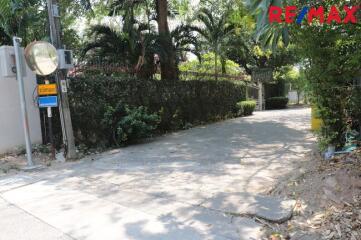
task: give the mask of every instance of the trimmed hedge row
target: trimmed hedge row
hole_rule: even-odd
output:
[[[256,101],[250,100],[246,101],[242,101],[238,103],[237,102],[238,112],[239,116],[248,116],[252,115],[256,107]]]
[[[237,115],[237,110],[236,103],[245,99],[245,86],[241,84],[237,84],[227,81],[213,81],[215,80],[203,81],[198,80],[190,81],[181,81],[167,82],[155,80],[141,80],[133,78],[127,78],[99,76],[84,76],[71,79],[69,96],[72,113],[72,119],[76,136],[79,141],[88,145],[104,143],[104,145],[108,146],[113,144],[111,133],[101,126],[106,110],[110,107],[114,107],[120,104],[125,104],[130,107],[146,107],[149,114],[155,113],[159,115],[160,119],[158,131],[163,132],[185,128],[190,125],[198,124],[206,122],[210,122],[235,116]]]
[[[279,109],[283,109],[287,108],[287,103],[288,105],[289,99],[286,97],[274,97],[266,99],[266,109],[268,110]]]

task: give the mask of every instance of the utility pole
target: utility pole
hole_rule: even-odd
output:
[[[63,140],[66,147],[66,159],[73,159],[77,158],[77,155],[75,145],[74,136],[69,105],[68,94],[60,88],[62,81],[65,81],[66,77],[66,70],[58,70],[55,74],[56,83],[57,83],[59,91],[59,109],[62,128]],[[47,0],[47,5],[49,18],[50,34],[51,40],[53,45],[58,49],[62,49],[63,47],[61,40],[61,24],[59,16],[54,16],[54,6],[58,6],[58,0]]]

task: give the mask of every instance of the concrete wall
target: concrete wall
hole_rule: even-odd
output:
[[[288,93],[289,103],[292,104],[296,104],[297,102],[297,92],[295,91],[289,91]],[[304,95],[302,92],[299,97],[300,104],[301,103],[303,103],[304,99]]]
[[[21,113],[20,100],[18,88],[18,83],[15,76],[8,76],[4,77],[2,73],[4,70],[3,66],[8,56],[4,56],[8,53],[13,54],[13,50],[12,47],[0,47],[0,122],[0,154],[10,152],[25,145]],[[29,121],[30,135],[33,144],[40,143],[42,142],[42,138],[40,120],[39,110],[34,102],[34,97],[36,94],[36,78],[29,68],[25,66],[26,72],[24,79],[26,99]]]

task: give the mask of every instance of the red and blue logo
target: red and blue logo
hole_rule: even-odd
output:
[[[296,6],[287,6],[284,8],[276,6],[270,6],[269,11],[269,22],[272,23],[284,23],[284,22],[289,24],[293,23],[302,24],[303,20],[307,19],[308,24],[310,24],[316,19],[322,24],[335,24],[333,23],[342,24],[354,24],[358,22],[357,16],[358,12],[361,8],[361,6],[344,6],[342,10],[332,5],[328,11],[322,6],[318,7],[312,7],[304,6],[301,10]]]

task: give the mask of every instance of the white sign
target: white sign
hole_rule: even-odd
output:
[[[67,93],[68,92],[67,88],[67,84],[66,80],[62,80],[60,81],[61,85],[61,90],[63,93]]]

